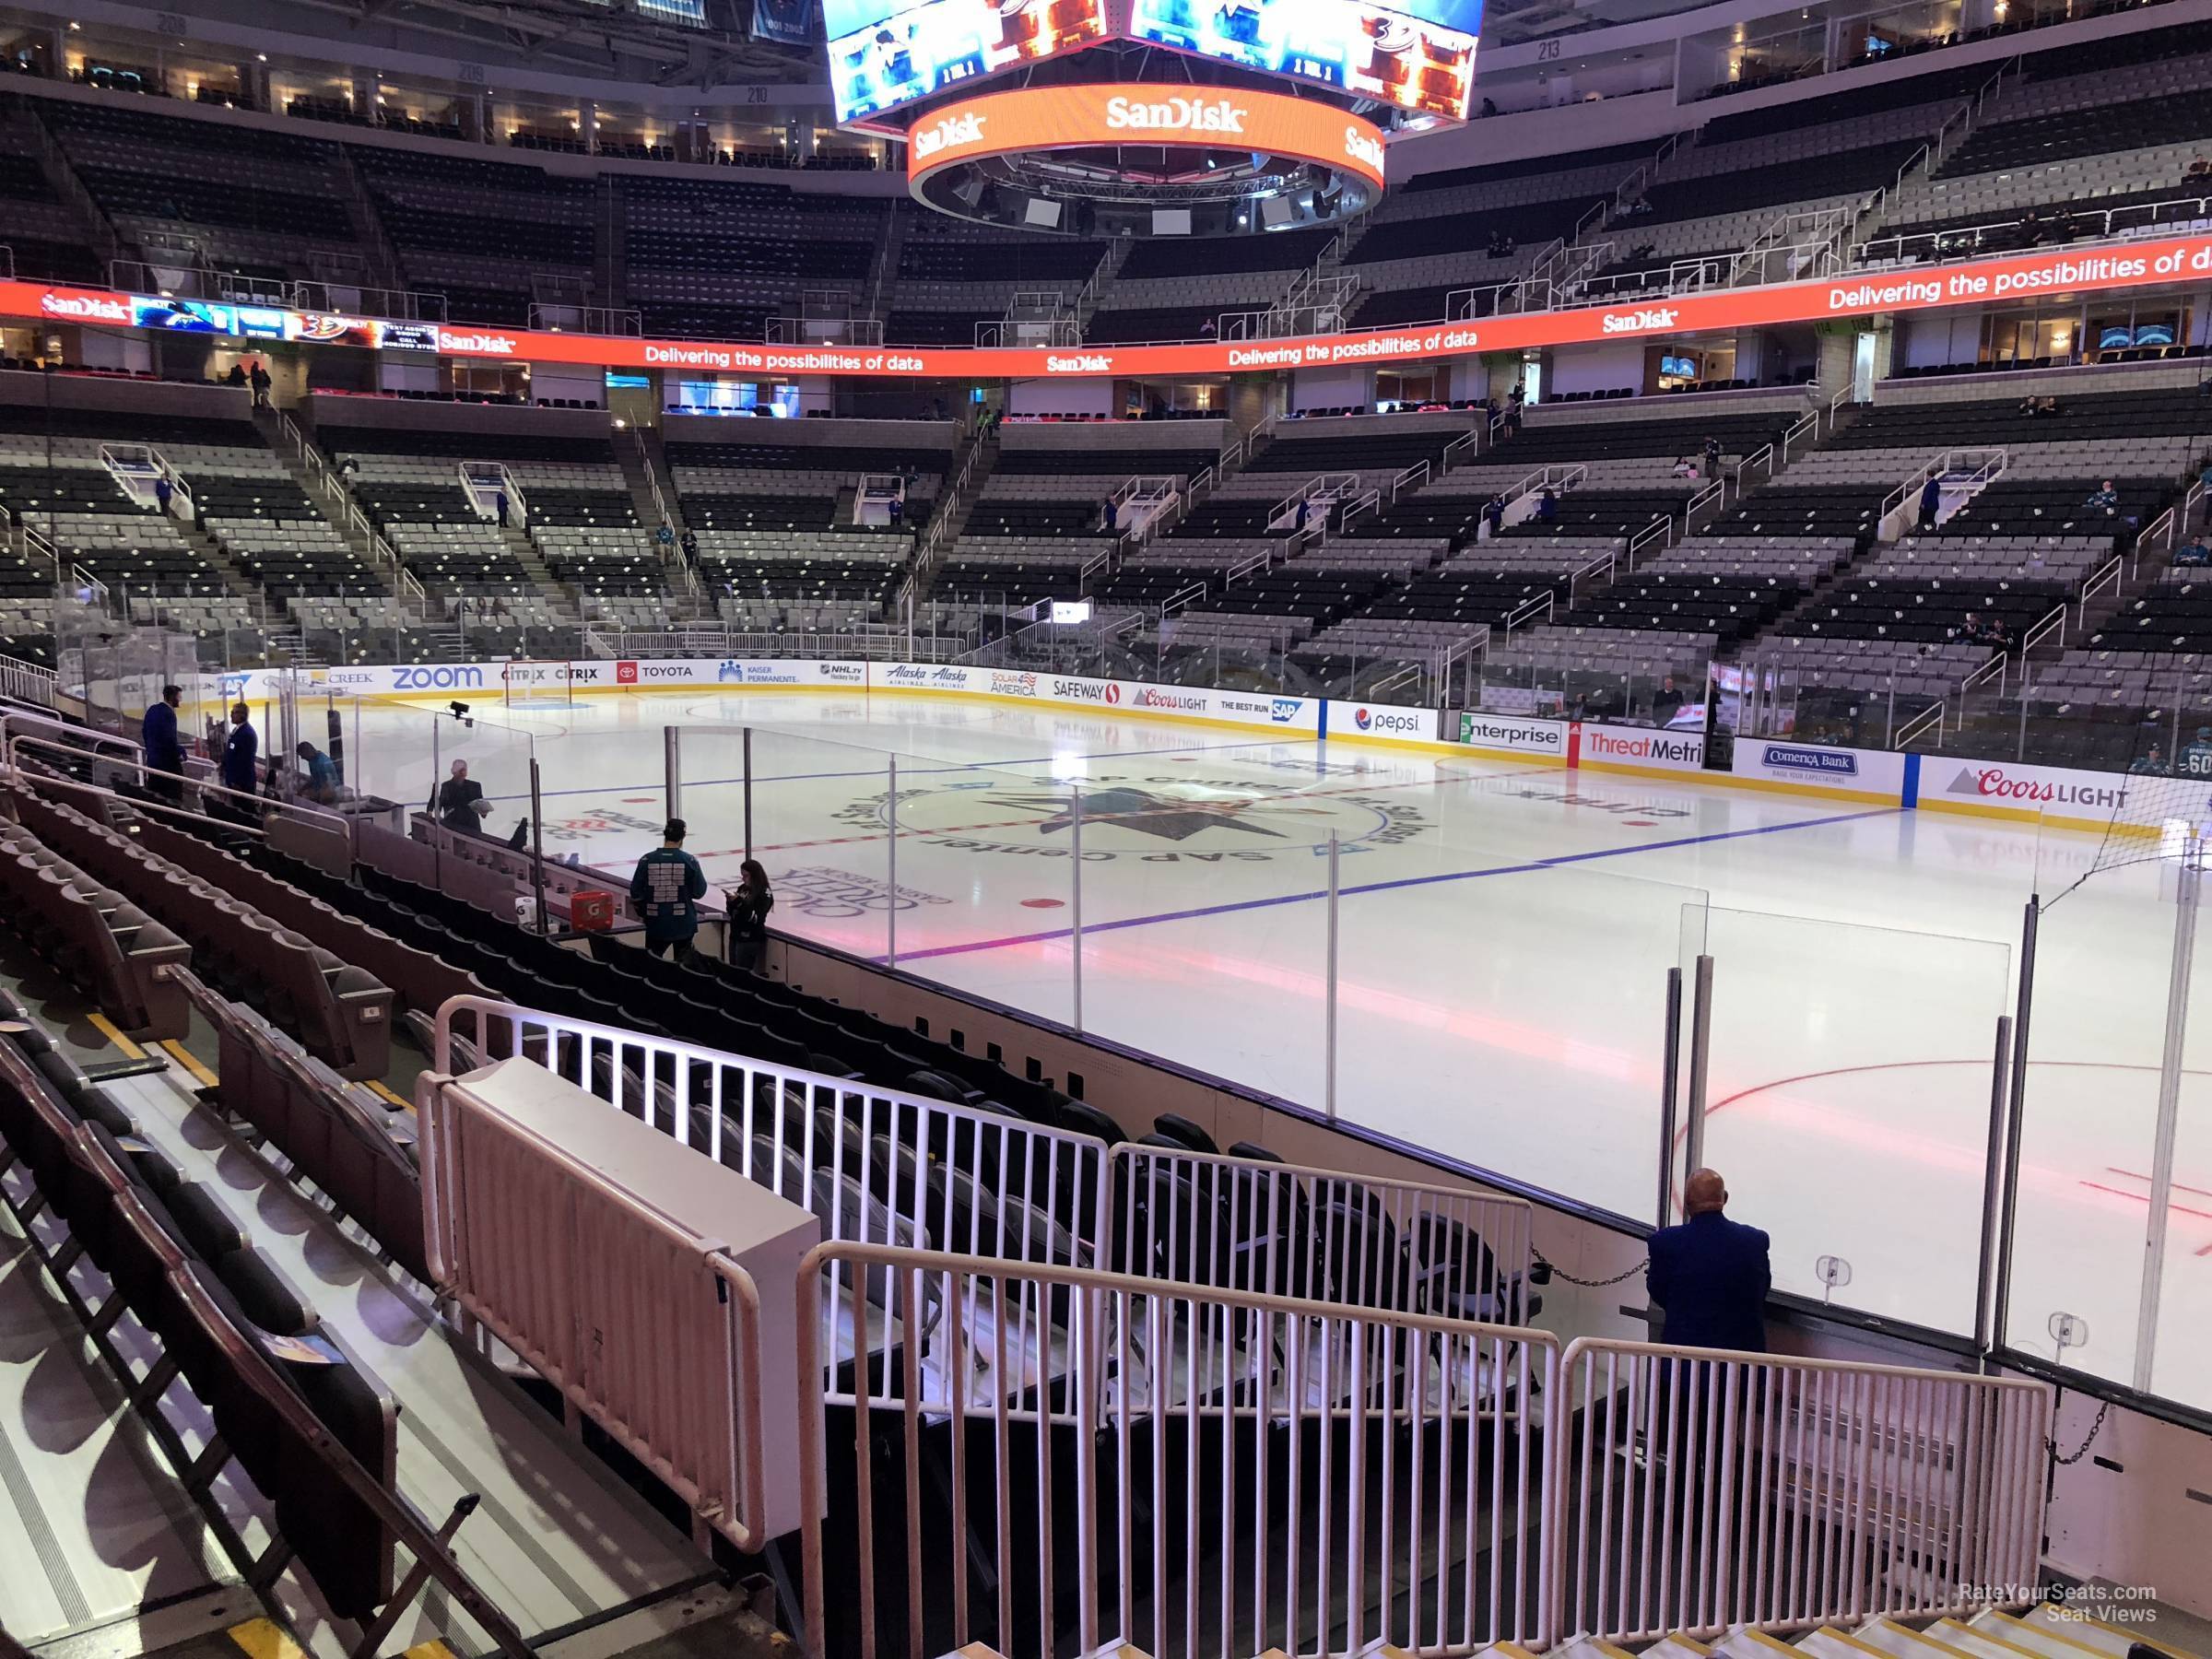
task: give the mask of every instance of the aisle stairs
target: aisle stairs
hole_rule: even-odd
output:
[[[1798,1633],[1794,1641],[1745,1627],[1707,1644],[1677,1632],[1636,1652],[1590,1636],[1569,1639],[1552,1651],[1560,1659],[2127,1659],[2132,1648],[2140,1644],[2160,1659],[2198,1659],[2185,1650],[2145,1638],[2120,1627],[2046,1603],[2016,1616],[1990,1608],[1964,1619],[1946,1617],[1920,1630],[1888,1618],[1872,1618],[1852,1630],[1828,1626]],[[1482,1650],[1476,1659],[1538,1659],[1530,1650],[1515,1642],[1496,1642]],[[1126,1642],[1109,1642],[1087,1659],[1150,1659],[1142,1649]],[[976,1641],[943,1659],[1006,1659],[989,1644]],[[1411,1659],[1406,1651],[1386,1642],[1363,1649],[1363,1659]],[[1280,1648],[1270,1648],[1256,1659],[1288,1659]]]

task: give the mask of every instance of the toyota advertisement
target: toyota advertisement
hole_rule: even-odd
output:
[[[1480,1],[1408,0],[1394,8],[1347,0],[1134,0],[1130,29],[1136,38],[1174,49],[1264,71],[1307,78],[1406,110],[1457,120],[1467,117],[1481,13]]]
[[[867,118],[966,81],[1097,41],[1105,35],[1104,0],[925,0],[920,5],[893,6],[886,0],[822,0],[833,100],[839,123],[868,126]]]

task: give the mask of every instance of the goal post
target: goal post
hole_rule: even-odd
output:
[[[505,704],[511,708],[549,707],[570,707],[573,699],[573,665],[566,660],[511,659],[503,666],[502,677]]]

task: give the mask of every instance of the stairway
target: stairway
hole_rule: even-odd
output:
[[[187,520],[172,515],[171,520],[182,539],[218,573],[230,594],[248,598],[259,602],[264,597],[259,586],[242,572],[213,535]]]
[[[284,435],[279,413],[272,407],[253,409],[251,418],[267,445],[324,521],[341,537],[387,594],[396,593],[394,566],[371,539],[365,515],[357,523],[338,509],[327,491],[326,480],[335,475],[324,474],[320,480],[309,468]]]
[[[903,247],[914,211],[904,199],[893,199],[875,261],[864,293],[864,315],[878,319],[887,319],[899,272]]]
[[[363,250],[371,284],[395,290],[405,288],[404,272],[395,249],[386,234],[361,171],[348,148],[335,146],[341,158],[337,164],[347,185],[343,203],[358,246]]]
[[[627,233],[625,174],[611,171],[599,174],[596,184],[594,271],[598,304],[610,310],[621,309],[627,302]]]
[[[1002,448],[994,432],[983,432],[974,440],[975,456],[962,489],[937,500],[924,535],[918,542],[913,597],[918,601],[925,599],[933,589],[935,567],[959,540],[993,472]]]
[[[536,545],[530,539],[525,530],[511,524],[499,532],[506,550],[522,567],[540,594],[554,602],[557,616],[564,625],[580,624],[580,611],[575,593],[569,585],[558,581],[544,563]]]
[[[667,472],[660,433],[648,426],[630,428],[629,441],[618,433],[614,440],[617,456],[639,524],[649,532],[656,530],[664,512],[679,539],[686,528],[680,501]]]

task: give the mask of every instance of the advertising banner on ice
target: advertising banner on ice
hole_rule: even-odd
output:
[[[1617,726],[1582,722],[1577,728],[1576,765],[1583,767],[1616,766],[1633,769],[1694,772],[1703,771],[1705,742],[1702,732]]]
[[[2110,773],[1929,755],[1919,758],[1918,805],[1924,809],[1995,812],[2080,827],[2119,823],[2152,830],[2170,824],[2212,824],[2212,780]]]
[[[1326,733],[1331,736],[1371,737],[1408,741],[1437,741],[1441,718],[1434,710],[1337,700],[1327,702]]]
[[[1457,740],[1469,747],[1555,757],[1564,763],[1567,756],[1569,724],[1561,721],[1464,712],[1460,714]]]
[[[1738,737],[1734,747],[1731,771],[1735,776],[1791,785],[1797,788],[1894,802],[1902,802],[1909,757],[1892,752],[1851,749],[1777,739]]]

